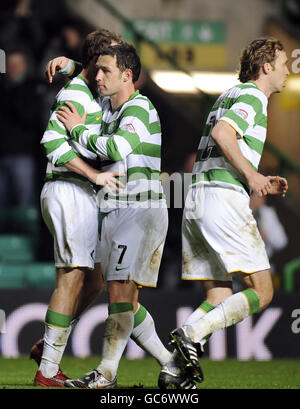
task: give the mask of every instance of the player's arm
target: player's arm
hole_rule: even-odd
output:
[[[49,61],[46,66],[45,70],[45,74],[47,79],[49,83],[52,83],[53,79],[54,75],[55,77],[56,72],[58,72],[62,74],[71,79],[78,75],[81,72],[82,68],[82,64],[79,62],[77,62],[64,56],[59,56]]]
[[[130,121],[128,121],[128,113],[124,109],[123,116],[120,122],[119,127],[115,134],[108,137],[90,133],[84,125],[84,115],[81,117],[72,103],[67,103],[68,108],[62,106],[58,113],[58,117],[70,132],[72,138],[83,146],[100,156],[101,158],[110,159],[116,162],[123,160],[127,156],[141,143],[139,135],[136,131],[138,119],[134,118],[134,115],[130,115]],[[145,114],[149,114],[145,110]]]
[[[89,165],[80,158],[77,157],[66,163],[66,167],[71,171],[75,172],[80,175],[85,177],[93,183],[97,185],[101,185],[106,187],[111,195],[114,191],[118,192],[120,187],[124,187],[124,185],[117,179],[114,177],[124,176],[124,174],[119,172],[115,172],[109,171],[102,172],[95,169]]]
[[[123,174],[107,171],[109,172],[101,172],[93,168],[80,158],[78,154],[71,146],[68,141],[68,132],[63,123],[60,122],[57,116],[57,111],[62,103],[66,103],[68,101],[60,101],[56,105],[48,123],[46,130],[43,135],[41,142],[44,148],[48,160],[57,167],[61,166],[65,166],[70,170],[85,177],[93,183],[100,185],[106,186],[111,194],[111,189],[118,191],[118,186],[121,186],[120,182],[114,176],[122,176]],[[84,108],[78,103],[76,103],[77,109],[83,113]]]
[[[44,149],[44,151],[49,162],[50,162],[57,167],[64,166],[70,161],[79,156],[77,152],[72,148],[68,141],[69,140],[68,133],[63,123],[58,120],[57,115],[57,111],[62,102],[56,102],[53,107],[53,111],[48,122],[46,129],[40,142]]]
[[[243,175],[246,179],[250,188],[260,196],[267,195],[269,190],[271,190],[271,183],[269,179],[256,171],[242,154],[237,141],[236,130],[228,123],[221,119],[214,127],[211,132],[212,137],[222,152],[225,157],[237,171]]]

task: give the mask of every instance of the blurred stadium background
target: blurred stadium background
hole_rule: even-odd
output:
[[[65,83],[65,79],[58,75],[51,86],[44,79],[44,70],[47,60],[62,54],[79,61],[82,41],[88,32],[101,27],[115,31],[136,45],[144,68],[137,87],[150,98],[160,114],[163,132],[162,171],[172,176],[190,171],[207,112],[218,95],[237,81],[236,71],[241,50],[251,40],[262,35],[271,35],[280,38],[285,45],[289,59],[291,75],[283,92],[272,97],[269,104],[268,139],[261,166],[265,173],[287,176],[290,188],[287,199],[272,198],[267,204],[277,216],[269,229],[266,221],[261,227],[271,256],[274,285],[276,290],[274,300],[268,309],[254,319],[250,318],[227,332],[220,332],[211,338],[207,353],[211,359],[222,359],[228,356],[246,360],[250,359],[265,360],[284,357],[300,357],[299,336],[300,247],[299,242],[300,220],[300,138],[300,1],[296,0],[162,0],[23,0],[8,1],[2,0],[0,6],[0,88],[2,102],[0,112],[1,133],[0,143],[0,354],[5,357],[14,357],[26,353],[43,332],[43,320],[46,307],[55,282],[51,237],[41,219],[39,208],[39,197],[45,171],[45,159],[39,144],[54,96]],[[199,283],[184,283],[180,281],[181,259],[181,222],[182,208],[176,206],[171,192],[169,213],[170,225],[161,268],[158,290],[142,290],[142,300],[156,319],[157,330],[166,343],[168,332],[182,321],[189,311],[199,305],[203,295]],[[102,325],[106,315],[105,295],[81,319],[68,346],[67,353],[82,357],[99,353]],[[130,343],[125,353],[128,358],[143,357],[143,352]],[[257,210],[258,222],[264,215]]]

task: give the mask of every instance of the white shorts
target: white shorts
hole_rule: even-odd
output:
[[[136,208],[128,207],[114,210],[104,216],[102,221],[101,238],[101,243],[100,247],[102,256],[101,264],[103,276],[105,281],[118,280],[133,280],[139,285],[151,287],[156,287],[161,260],[168,227],[168,212],[166,208]]]
[[[182,226],[182,245],[183,259],[182,280],[210,280],[231,281],[230,273],[241,271],[248,274],[271,268],[269,262],[264,243],[258,230],[257,225],[249,205],[249,196],[229,188],[199,184],[195,187],[190,189],[187,197],[189,202],[184,211]],[[190,206],[194,198],[196,206]]]
[[[87,267],[93,269],[95,262],[100,262],[100,246],[98,226],[98,222],[99,210],[96,204],[96,196],[91,184],[83,182],[49,181],[44,184],[41,194],[41,210],[43,218],[48,228],[54,239],[54,257],[56,267]]]

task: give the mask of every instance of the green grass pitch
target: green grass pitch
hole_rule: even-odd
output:
[[[201,359],[201,364],[205,378],[204,382],[197,385],[201,389],[300,389],[300,360],[290,360],[252,361],[239,361],[232,359],[228,359],[224,361],[211,361],[208,359]],[[118,388],[123,389],[134,388],[157,389],[157,380],[160,368],[154,359],[150,358],[139,360],[132,360],[122,359],[120,363],[118,374]],[[0,358],[0,389],[28,389],[33,388],[33,381],[37,368],[36,364],[24,356],[16,359]],[[95,368],[100,361],[100,357],[94,356],[84,359],[64,356],[61,366],[63,370],[68,376],[73,377],[83,376],[87,372]]]

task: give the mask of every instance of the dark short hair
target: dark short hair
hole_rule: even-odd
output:
[[[133,76],[133,84],[138,80],[141,70],[141,64],[140,59],[136,51],[135,47],[127,43],[123,42],[120,44],[108,47],[103,48],[97,55],[105,55],[116,56],[116,64],[119,69],[123,72],[127,69],[131,69]]]
[[[282,51],[284,48],[283,44],[278,40],[274,38],[270,37],[263,37],[255,40],[250,43],[243,51],[240,59],[239,80],[243,83],[251,80],[255,80],[258,78],[260,69],[265,63],[270,63],[274,68],[274,64],[276,57],[276,51],[278,50]]]
[[[101,48],[110,46],[113,41],[117,43],[121,43],[122,41],[120,36],[106,29],[100,29],[92,32],[87,35],[85,39],[83,44],[81,53],[82,59],[82,64],[83,68],[87,68],[90,62],[95,55],[99,52]]]

